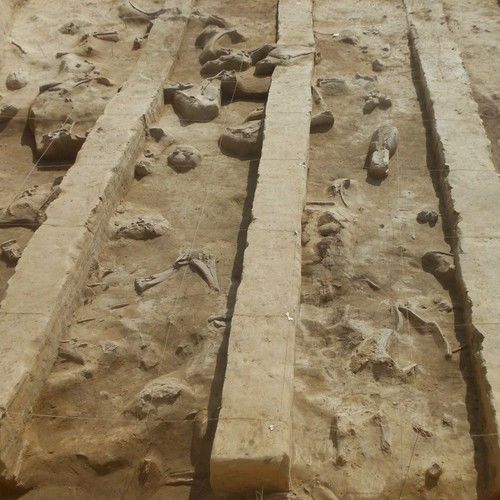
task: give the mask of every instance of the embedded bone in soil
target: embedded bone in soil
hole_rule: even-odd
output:
[[[175,170],[179,172],[184,172],[196,167],[201,163],[201,155],[199,151],[192,146],[188,145],[178,145],[174,150],[168,157],[168,164]]]
[[[389,168],[389,161],[396,151],[399,144],[400,135],[398,129],[389,123],[386,123],[378,128],[372,135],[369,147],[365,166],[368,170],[368,175],[374,179],[381,180],[388,176]]]
[[[331,78],[317,78],[317,84],[325,95],[329,95],[334,96],[348,93],[348,88],[347,84],[344,79],[338,78],[333,77]]]
[[[344,205],[347,207],[349,206],[346,200],[346,194],[345,190],[350,188],[352,183],[351,179],[347,178],[341,178],[335,180],[330,187],[329,190],[334,196],[339,195]]]
[[[271,75],[275,67],[279,65],[284,66],[289,66],[294,64],[302,57],[312,53],[313,49],[298,47],[286,47],[278,46],[269,52],[269,54],[263,59],[257,62],[255,66],[255,76],[266,76]]]
[[[375,424],[379,427],[380,433],[380,447],[383,452],[388,453],[390,452],[392,439],[391,431],[389,425],[388,420],[386,416],[380,413],[376,413],[372,419]]]
[[[1,254],[5,261],[6,261],[10,264],[14,264],[20,259],[21,255],[21,250],[15,239],[11,239],[2,243],[0,246]]]
[[[257,120],[264,120],[265,118],[265,108],[263,107],[259,107],[254,110],[249,114],[245,120],[245,122],[247,122]]]
[[[453,264],[453,257],[445,253],[436,251],[432,251],[424,254],[421,260],[423,271],[433,274],[433,275],[446,290],[454,287],[455,283],[455,268]]]
[[[18,111],[17,107],[11,104],[5,104],[0,107],[0,124],[2,124],[10,121],[16,115]]]
[[[220,89],[211,83],[201,87],[195,87],[188,89],[175,91],[173,98],[173,106],[176,113],[184,120],[198,122],[207,122],[212,120],[218,116],[220,111]]]
[[[203,65],[207,62],[218,58],[223,55],[227,55],[231,53],[232,49],[218,46],[222,39],[227,37],[233,43],[238,43],[244,41],[246,38],[236,29],[233,28],[229,29],[225,29],[214,33],[212,37],[207,40],[199,57],[199,62]]]
[[[222,97],[230,100],[237,99],[260,100],[265,101],[268,95],[271,83],[271,78],[267,77],[262,78],[258,78],[252,75],[244,74],[237,74],[234,72],[224,72],[221,76],[221,83],[220,85]]]
[[[116,217],[112,222],[117,229],[115,230],[114,235],[115,238],[125,238],[137,240],[149,240],[164,235],[170,228],[168,221],[159,215],[143,215],[143,216],[130,219],[129,217],[123,216]]]
[[[249,53],[252,63],[252,65],[254,65],[261,60],[268,56],[270,52],[276,48],[276,44],[264,44],[263,46],[259,47],[256,49],[251,50]]]
[[[355,350],[351,356],[350,365],[352,373],[358,373],[366,368],[370,368],[376,381],[384,375],[393,377],[397,377],[402,380],[406,380],[408,376],[412,374],[416,368],[416,364],[411,364],[404,368],[399,367],[395,360],[389,355],[388,350],[391,344],[394,331],[390,329],[381,329],[379,333],[373,336],[367,337]]]
[[[228,28],[232,25],[225,19],[219,16],[203,12],[199,9],[194,9],[192,12],[191,17],[199,20],[203,23],[205,27],[214,26],[221,28]]]
[[[59,184],[62,178],[58,178],[52,183],[48,183],[40,185],[36,185],[24,191],[8,206],[0,211],[0,227],[16,226],[27,227],[35,229],[46,220],[45,211],[47,207],[58,195],[60,191]]]
[[[166,271],[143,278],[137,278],[135,281],[135,290],[140,294],[146,290],[170,278],[183,266],[188,265],[194,270],[199,273],[206,283],[214,290],[219,291],[219,285],[216,270],[216,262],[214,257],[201,250],[196,250],[184,253],[177,259],[172,267]]]
[[[229,156],[245,159],[255,159],[259,157],[261,151],[263,136],[263,120],[254,120],[243,126],[227,128],[225,132],[221,136],[219,142],[222,151]]]
[[[105,85],[100,84],[94,78],[80,83],[73,80],[68,80],[62,84],[51,87],[46,91],[40,94],[34,99],[29,112],[29,126],[34,136],[37,155],[47,161],[61,163],[62,168],[66,168],[68,162],[73,162],[78,152],[85,141],[87,134],[94,125],[98,117],[102,114],[109,99],[115,94],[115,90]]]
[[[212,76],[217,74],[221,71],[226,70],[243,71],[249,68],[251,64],[251,60],[248,54],[240,50],[232,50],[228,53],[222,55],[216,59],[205,62],[201,69],[201,74],[205,76]]]
[[[350,435],[354,434],[354,430],[349,427],[344,417],[340,415],[335,415],[332,420],[330,428],[330,438],[334,447],[335,447],[337,454],[335,463],[339,466],[343,466],[347,463],[345,442],[346,438]]]
[[[177,82],[173,83],[170,82],[166,84],[163,90],[165,104],[172,104],[174,96],[177,91],[192,89],[194,85],[190,83]]]
[[[94,32],[92,36],[101,40],[114,42],[118,42],[120,39],[119,33],[117,31],[114,31],[110,32]]]
[[[313,133],[321,132],[325,132],[329,130],[333,127],[334,123],[334,117],[332,111],[326,110],[314,115],[311,119],[310,128],[310,132]]]
[[[433,321],[427,321],[410,308],[404,306],[398,305],[397,308],[415,327],[420,333],[425,334],[430,333],[433,337],[436,343],[444,349],[445,357],[448,359],[452,357],[452,352],[449,343],[438,324]]]

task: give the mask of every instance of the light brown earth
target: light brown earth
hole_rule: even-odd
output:
[[[292,483],[288,498],[308,499],[411,498],[485,498],[484,462],[475,389],[466,348],[448,358],[433,337],[394,312],[398,305],[408,307],[427,320],[437,322],[453,350],[466,342],[460,326],[461,311],[452,290],[445,290],[431,273],[423,271],[421,258],[428,251],[450,252],[441,215],[436,226],[416,223],[417,213],[424,209],[440,210],[439,193],[434,182],[437,166],[428,148],[428,119],[418,99],[419,83],[412,68],[404,6],[395,0],[314,1],[314,31],[318,53],[314,78],[342,78],[348,88],[335,96],[318,88],[336,120],[332,130],[311,135],[309,174],[303,224],[301,311],[296,343]],[[1,498],[51,499],[60,498],[95,499],[105,498],[214,499],[209,482],[209,460],[219,407],[228,336],[244,259],[245,244],[258,168],[258,158],[237,159],[222,153],[217,142],[226,127],[239,126],[263,101],[234,99],[223,103],[219,117],[207,123],[186,123],[166,104],[157,123],[175,142],[149,140],[137,159],[151,162],[151,174],[134,182],[109,224],[109,238],[97,256],[80,305],[61,343],[58,356],[26,428],[17,486],[0,493]],[[57,77],[56,52],[76,51],[80,33],[118,30],[121,38],[117,43],[93,39],[96,53],[86,57],[118,88],[130,74],[141,50],[132,51],[133,39],[144,34],[147,24],[121,21],[117,14],[120,0],[81,2],[30,0],[16,3],[3,43],[0,65],[1,103],[14,103],[20,111],[6,126],[0,124],[0,208],[29,186],[50,182],[65,171],[37,169],[32,136],[27,129],[28,110],[41,85]],[[499,7],[493,0],[444,1],[449,26],[460,47],[498,167],[500,148],[498,41]],[[234,48],[251,49],[276,41],[276,0],[199,0],[194,7],[225,18],[248,38]],[[400,130],[399,148],[391,160],[389,177],[381,182],[371,182],[363,168],[372,132],[388,120]],[[170,269],[182,251],[201,250],[215,258],[219,291],[209,287],[196,270],[184,265],[169,279],[138,295],[133,280]],[[170,80],[198,84],[203,80],[194,41],[204,26],[195,16],[189,22]],[[168,226],[160,236],[145,240],[117,236],[117,228],[140,218],[154,217]],[[178,144],[196,147],[202,163],[186,172],[175,171],[167,160]],[[364,97],[373,89],[392,99],[392,107],[363,114]],[[0,242],[15,238],[24,249],[34,228],[0,227]],[[3,84],[8,72],[23,66],[30,82],[20,90],[8,91]],[[62,35],[57,28],[75,18],[89,22],[78,35]],[[318,219],[340,221],[342,228],[333,236],[321,236]],[[0,261],[0,296],[16,268]],[[431,485],[425,471],[437,463],[443,471],[436,485]],[[356,45],[342,42],[337,34],[348,29],[360,40]],[[161,8],[161,1],[145,0],[136,3],[149,12]],[[331,193],[331,185],[349,178],[342,195]],[[392,341],[386,352],[377,351],[377,342],[390,336]],[[371,71],[375,58],[385,64],[382,72]],[[378,78],[373,82],[360,81],[356,73]],[[26,51],[26,55],[10,43],[12,39]],[[247,498],[262,498],[258,490]]]

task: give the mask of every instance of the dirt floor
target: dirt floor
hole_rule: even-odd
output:
[[[331,109],[336,119],[332,130],[311,134],[309,175],[303,225],[301,322],[297,335],[295,371],[293,488],[287,499],[470,499],[482,496],[484,484],[477,404],[466,350],[446,355],[462,345],[461,310],[454,303],[453,284],[425,271],[425,253],[435,252],[451,263],[434,177],[437,167],[428,148],[427,118],[419,102],[403,4],[392,0],[346,0],[314,0],[314,26],[318,55],[314,83],[324,100],[315,104],[314,112]],[[52,499],[150,498],[171,500],[211,498],[208,464],[218,408],[226,343],[241,272],[259,155],[237,158],[222,152],[218,140],[227,127],[240,126],[264,100],[223,99],[220,115],[210,122],[187,122],[167,103],[155,126],[167,133],[157,141],[151,136],[137,159],[137,178],[110,221],[107,241],[97,257],[80,306],[59,348],[59,354],[25,432],[23,456],[15,498]],[[40,161],[29,125],[31,105],[42,85],[61,80],[61,53],[75,54],[111,81],[106,100],[125,82],[141,50],[133,50],[134,40],[145,35],[148,25],[121,15],[119,0],[67,1],[26,0],[14,11],[0,66],[1,85],[15,68],[27,75],[27,85],[13,92],[2,85],[0,103],[18,107],[16,117],[0,126],[0,207],[8,207],[25,188],[53,181],[71,166],[72,160],[57,164]],[[460,47],[498,167],[500,155],[500,127],[498,75],[498,5],[492,0],[444,1],[449,26]],[[201,12],[221,16],[246,36],[235,48],[253,49],[276,40],[276,0],[199,0],[195,5]],[[399,148],[391,160],[389,177],[381,182],[371,180],[364,167],[372,132],[388,121],[400,132]],[[196,40],[204,26],[198,15],[190,19],[170,81],[211,85],[200,73]],[[37,225],[27,223],[0,226],[0,242],[15,238],[22,251]],[[194,168],[175,168],[171,155],[184,144],[196,149],[200,159]],[[192,263],[179,265],[178,257],[195,252],[216,271],[217,284]],[[135,281],[170,269],[167,279],[139,294]],[[16,266],[0,261],[0,299]],[[425,209],[439,214],[437,223],[420,223],[416,216]],[[161,7],[162,1],[144,0],[136,3],[149,13]],[[116,31],[120,34],[117,42],[91,36]],[[74,34],[61,33],[60,28],[72,21],[77,28]]]

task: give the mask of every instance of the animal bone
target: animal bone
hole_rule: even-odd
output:
[[[445,256],[450,256],[450,254],[436,251],[426,252],[422,258],[422,267],[424,271],[433,274],[434,276],[445,289],[448,289],[455,284],[455,267],[448,260]]]
[[[445,352],[445,358],[450,359],[452,355],[451,349],[448,341],[437,323],[432,321],[427,321],[410,308],[399,305],[397,307],[399,311],[405,315],[408,320],[414,324],[417,329],[422,333],[431,333],[438,344],[442,346]]]
[[[17,226],[35,228],[44,222],[45,218],[45,210],[50,203],[58,196],[60,191],[59,184],[63,178],[58,178],[51,184],[49,183],[41,185],[36,185],[24,191],[7,207],[0,212],[0,227]]]
[[[2,243],[0,246],[1,253],[2,255],[8,263],[14,264],[20,259],[21,255],[21,250],[15,239],[11,239]]]
[[[266,100],[268,95],[271,83],[271,78],[257,78],[252,75],[239,75],[232,71],[230,72],[223,72],[220,78],[221,82],[220,86],[222,95],[224,98],[233,99]]]
[[[226,54],[224,54],[214,60],[210,60],[203,64],[201,70],[201,74],[204,75],[212,76],[217,74],[224,70],[244,71],[249,68],[251,64],[251,59],[246,52],[239,50],[231,50]]]
[[[269,54],[263,59],[257,62],[255,66],[255,76],[266,76],[271,75],[275,67],[279,65],[286,66],[294,65],[298,58],[308,55],[314,52],[313,49],[305,47],[286,47],[278,46],[269,52]]]
[[[212,37],[207,40],[199,57],[199,61],[202,65],[211,60],[216,59],[223,55],[231,54],[231,49],[219,47],[218,44],[223,37],[228,37],[232,43],[237,43],[245,40],[245,37],[234,28],[225,29],[215,33]]]
[[[380,413],[376,413],[372,419],[375,424],[379,426],[380,432],[380,447],[383,452],[389,453],[391,448],[391,431],[386,416]]]
[[[221,136],[219,142],[222,151],[228,155],[240,158],[257,158],[260,154],[263,138],[263,120],[254,120],[243,126],[227,128],[225,132]]]
[[[120,39],[119,33],[117,31],[113,31],[111,32],[94,32],[93,35],[96,38],[106,41],[118,42]]]
[[[336,179],[329,189],[333,195],[337,195],[337,194],[341,197],[342,201],[347,208],[349,206],[346,201],[345,196],[345,189],[348,189],[351,185],[351,179],[347,178],[339,178],[341,179]]]
[[[264,107],[260,107],[258,108],[257,108],[249,114],[245,120],[245,122],[247,122],[257,120],[264,120],[265,118],[265,109]]]
[[[371,137],[368,153],[365,166],[368,170],[368,175],[375,179],[381,180],[388,176],[389,168],[389,160],[394,154],[399,144],[400,135],[397,128],[390,124],[386,123],[378,128]]]
[[[212,85],[207,86],[182,90],[178,90],[174,92],[173,101],[174,110],[184,119],[189,121],[204,122],[210,121],[219,115],[220,109],[220,89]]]
[[[216,272],[216,263],[215,258],[201,250],[195,250],[186,252],[179,256],[172,267],[166,271],[143,278],[136,278],[134,285],[137,293],[141,294],[146,290],[170,278],[183,266],[188,265],[199,273],[211,289],[218,291],[220,290]]]

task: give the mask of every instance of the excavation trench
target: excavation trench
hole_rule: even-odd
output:
[[[417,93],[419,81],[412,81],[412,66],[404,11],[392,2],[381,2],[375,11],[369,2],[357,2],[356,19],[352,19],[350,2],[317,2],[315,6],[315,30],[322,61],[316,65],[316,78],[340,78],[346,84],[323,88],[324,103],[335,112],[335,127],[331,132],[311,136],[308,200],[303,218],[303,274],[301,318],[296,351],[294,435],[295,439],[294,481],[314,497],[329,489],[339,498],[409,498],[453,492],[463,499],[476,496],[475,443],[473,435],[478,428],[477,401],[473,394],[472,370],[467,362],[467,350],[446,357],[445,345],[415,319],[414,313],[427,322],[436,322],[452,351],[467,342],[461,329],[462,307],[455,299],[453,283],[442,286],[432,273],[426,272],[423,257],[428,251],[449,253],[448,232],[440,214],[438,224],[419,224],[417,214],[425,209],[441,212],[440,194],[433,185],[440,167],[428,148],[427,117],[421,110]],[[389,163],[389,175],[384,180],[374,179],[363,169],[371,134],[386,121],[399,128],[399,147]],[[382,103],[381,96],[390,98],[392,106],[366,107],[369,98]],[[347,25],[357,38],[354,44],[341,41]],[[374,59],[380,60],[379,71],[371,70]],[[453,265],[453,256],[443,256]]]
[[[220,404],[220,387],[223,375],[225,345],[240,277],[259,154],[242,158],[221,153],[219,138],[227,127],[240,126],[252,111],[264,104],[263,99],[241,99],[229,93],[223,100],[219,116],[210,121],[189,121],[170,104],[166,104],[138,158],[137,178],[110,221],[109,238],[100,252],[87,283],[83,304],[77,311],[59,347],[59,355],[35,408],[24,436],[26,446],[18,482],[37,498],[75,494],[85,498],[136,498],[153,495],[166,499],[201,498],[209,494],[208,465],[214,426]],[[248,38],[234,47],[252,49],[275,41],[275,0],[235,6],[232,2],[199,1],[198,10],[223,17]],[[200,84],[202,80],[195,41],[205,25],[195,15],[189,22],[170,81]],[[179,255],[195,251],[213,261],[219,290],[193,262],[176,267]],[[189,145],[198,151],[202,161],[193,168],[185,168],[171,161],[178,146]],[[139,294],[133,283],[140,279],[175,267],[171,277]],[[144,222],[152,224],[160,236],[135,236],[134,230],[142,231]],[[167,135],[159,138],[159,128]]]
[[[134,40],[147,32],[148,24],[119,16],[120,1],[106,0],[97,4],[71,1],[61,3],[32,0],[24,3],[7,0],[7,4],[12,7],[7,32],[2,39],[2,59],[0,67],[0,79],[3,88],[0,97],[0,167],[2,178],[0,193],[0,243],[15,239],[22,253],[40,222],[30,211],[16,208],[16,200],[24,191],[37,186],[47,186],[47,195],[51,184],[73,164],[75,149],[56,152],[48,159],[38,151],[34,141],[32,124],[36,122],[38,129],[53,132],[62,126],[69,129],[70,121],[76,117],[87,122],[79,132],[82,142],[86,131],[90,131],[93,123],[109,100],[127,79],[142,50],[132,50]],[[15,272],[15,261],[3,255],[0,261],[0,298],[3,298],[8,280]],[[69,101],[53,99],[57,86],[62,84],[69,99],[73,99],[73,118],[69,121],[65,114],[72,105]],[[8,77],[15,72],[24,86],[17,88],[3,87]],[[104,40],[94,37],[92,33],[104,33],[117,32],[119,41]],[[57,141],[49,140],[40,150],[48,153]],[[31,110],[32,103],[42,99],[47,100],[38,106],[36,117]],[[105,84],[95,84],[90,80],[99,76],[105,78]],[[4,217],[3,211],[9,207],[17,217]],[[44,85],[53,88],[40,93]],[[71,130],[80,127],[76,120]],[[37,207],[42,204],[37,202],[32,206]],[[4,111],[7,105],[11,111]],[[2,12],[10,12],[6,7]],[[89,92],[85,87],[91,85]]]

